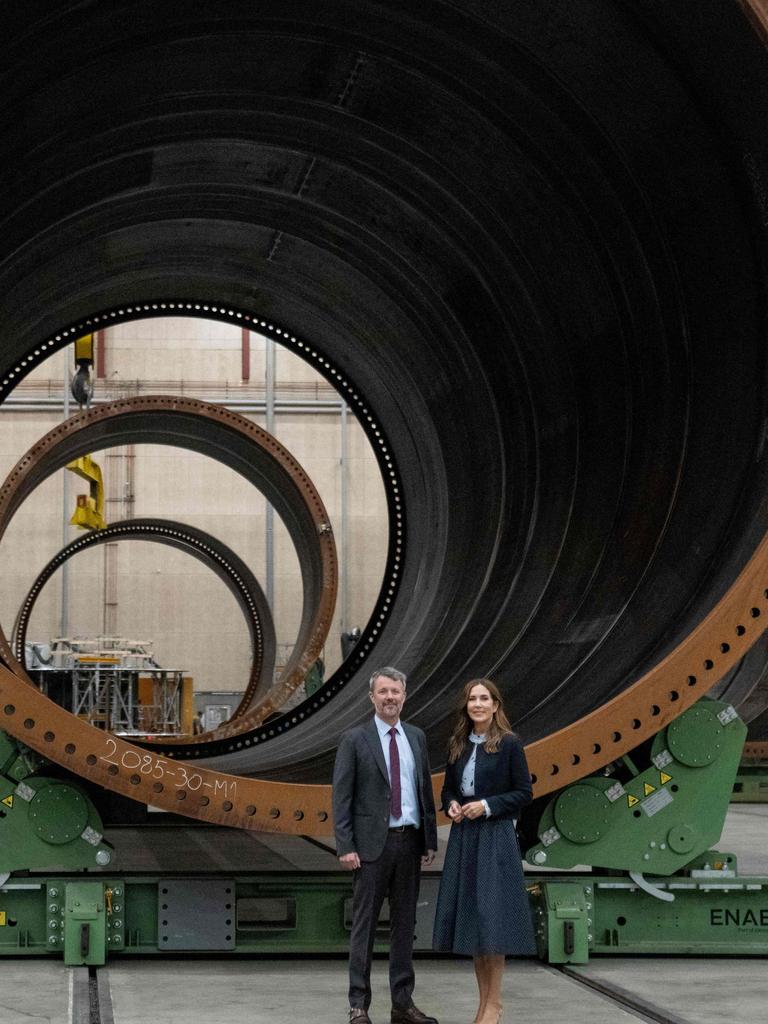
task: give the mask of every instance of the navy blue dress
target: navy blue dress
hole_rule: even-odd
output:
[[[516,737],[507,734],[495,754],[489,754],[479,744],[475,769],[475,794],[469,798],[461,795],[461,778],[472,751],[470,742],[458,761],[447,766],[441,804],[445,811],[453,799],[462,804],[472,800],[487,799],[492,817],[463,821],[451,826],[437,904],[433,940],[434,950],[469,955],[533,956],[537,951],[514,821],[532,797],[531,781],[523,749]]]

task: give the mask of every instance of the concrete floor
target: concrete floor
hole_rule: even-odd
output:
[[[615,1024],[666,1019],[677,1024],[764,1024],[768,1017],[768,959],[694,958],[602,958],[564,974],[536,961],[509,962],[505,976],[505,1020],[531,1024]],[[113,959],[106,970],[115,1024],[322,1024],[342,1024],[346,1019],[346,962],[342,959],[163,959]],[[58,961],[19,958],[0,961],[0,1024],[72,1024],[72,972]],[[424,1010],[435,1014],[443,1024],[469,1024],[475,1012],[475,988],[471,965],[467,960],[418,959],[416,1001]],[[741,873],[768,875],[768,805],[733,804],[719,849],[738,854]],[[374,1001],[371,1011],[374,1024],[390,1021],[385,960],[377,960],[374,966]],[[628,1009],[578,980],[618,987],[634,1005]],[[290,845],[272,836],[267,844],[278,861],[290,860]],[[319,849],[313,854],[319,867],[327,867],[330,855]],[[237,849],[237,859],[249,851],[247,836],[239,837],[247,846]],[[225,871],[231,867],[225,854],[218,850]]]
[[[663,1007],[671,1017],[687,1024],[763,1024],[768,1018],[768,961],[763,959],[649,958],[624,959],[600,958],[583,967],[574,968],[575,973],[596,981],[604,981],[658,1007]]]
[[[342,1024],[346,1021],[345,962],[338,960],[216,960],[114,960],[107,969],[114,1024],[291,1024],[295,1021],[313,1024]],[[765,1024],[768,1001],[768,963],[762,960],[622,959],[600,959],[574,971],[582,976],[616,985],[678,1024]],[[530,1024],[630,1024],[655,1018],[622,1006],[553,969],[533,961],[510,962],[505,975],[505,1018]],[[72,1024],[69,987],[71,971],[54,962],[39,961],[3,962],[0,1014],[1,1024]],[[470,1024],[476,1007],[473,971],[467,961],[421,960],[417,964],[417,999],[419,1007],[437,1016],[442,1024]],[[374,966],[374,1001],[370,1010],[374,1024],[387,1024],[389,1011],[385,961],[377,960]]]
[[[737,854],[739,873],[746,875],[752,874],[768,876],[768,804],[744,804],[731,804],[718,849],[722,852],[732,852]],[[768,1020],[768,1011],[765,1019]]]
[[[343,1024],[347,1019],[344,992],[347,977],[343,962],[262,962],[209,964],[175,963],[171,972],[163,963],[123,963],[109,968],[115,1024],[190,1024],[190,1005],[195,1006],[194,1020],[203,1024],[287,1024],[294,1021],[315,1024]],[[567,1019],[573,1024],[636,1024],[636,1017],[608,1003],[604,998],[539,965],[528,961],[509,965],[505,979],[508,1018],[529,1024],[561,1024]],[[418,962],[415,1001],[424,1011],[435,1015],[442,1024],[470,1024],[476,1011],[474,975],[469,962],[427,961]],[[378,960],[374,966],[375,988],[371,1014],[374,1024],[388,1024],[390,1007],[386,979],[386,963]]]
[[[3,958],[0,964],[0,1024],[71,1024],[71,995],[72,971],[63,967],[60,961]]]

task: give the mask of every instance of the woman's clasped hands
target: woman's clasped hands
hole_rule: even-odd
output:
[[[455,799],[449,806],[447,812],[448,817],[455,823],[459,823],[465,819],[473,820],[485,816],[485,808],[482,801],[470,801],[461,806]]]

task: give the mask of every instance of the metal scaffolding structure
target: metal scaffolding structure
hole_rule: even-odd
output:
[[[110,658],[77,659],[72,674],[72,707],[73,713],[86,719],[89,723],[113,732],[124,732],[135,731],[138,678],[138,670],[121,668],[119,662]]]
[[[47,645],[27,644],[27,663],[42,691],[79,717],[99,728],[122,735],[178,735],[182,730],[182,693],[185,670],[163,668],[154,661],[150,642],[110,636],[92,638],[55,638],[47,650],[41,649]]]

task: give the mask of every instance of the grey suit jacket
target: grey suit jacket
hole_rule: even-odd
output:
[[[390,807],[390,783],[380,737],[372,717],[367,724],[353,728],[343,735],[337,752],[333,781],[333,813],[338,856],[356,851],[362,861],[377,860],[384,848],[389,825]],[[401,722],[414,756],[416,767],[416,784],[420,813],[422,850],[437,850],[437,839],[435,810],[425,736],[417,727]]]

